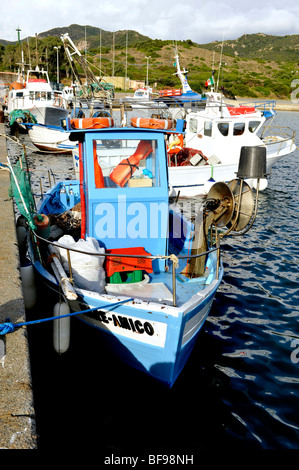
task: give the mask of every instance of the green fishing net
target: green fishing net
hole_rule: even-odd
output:
[[[11,165],[11,180],[9,190],[9,196],[14,198],[18,208],[20,212],[26,219],[31,229],[36,230],[36,225],[34,221],[34,217],[36,213],[34,199],[31,189],[29,172],[26,160],[24,153],[22,155],[14,165]]]

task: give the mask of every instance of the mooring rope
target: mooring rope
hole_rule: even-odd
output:
[[[17,323],[13,323],[8,321],[0,324],[0,335],[3,335],[14,332],[17,329],[24,326],[32,325],[64,318],[72,316],[79,315],[91,312],[97,310],[106,309],[120,305],[129,302],[133,300],[133,297],[125,300],[92,308],[90,309],[73,312],[66,314],[58,316],[50,317],[42,319],[34,320],[26,322]]]

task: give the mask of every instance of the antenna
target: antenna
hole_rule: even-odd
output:
[[[223,50],[224,38],[224,34],[223,32],[223,37],[221,46],[220,59],[219,66],[218,75],[217,79],[216,92],[218,92],[219,81],[221,68],[222,62],[221,64]]]

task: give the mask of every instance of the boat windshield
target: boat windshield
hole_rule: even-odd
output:
[[[189,132],[193,133],[197,133],[198,120],[196,119],[190,119],[189,124]]]
[[[157,140],[116,139],[118,140],[93,140],[94,164],[95,184],[96,188],[114,188],[121,187],[136,188],[160,186],[160,175],[156,157],[157,151]]]
[[[210,137],[212,136],[212,121],[205,121],[204,124],[204,135]]]
[[[248,127],[250,132],[252,133],[256,132],[257,129],[261,123],[261,121],[250,121]]]
[[[221,134],[226,137],[227,135],[228,137],[229,127],[229,123],[227,122],[221,122],[220,124],[219,122],[217,126]]]
[[[234,123],[233,130],[233,135],[235,136],[239,136],[244,134],[245,128],[245,123],[243,122],[239,122],[241,123]]]
[[[34,100],[40,100],[42,101],[51,100],[51,92],[43,91],[30,91],[29,94],[29,99]]]
[[[136,91],[135,93],[135,97],[143,97],[148,95],[148,92],[144,91]]]

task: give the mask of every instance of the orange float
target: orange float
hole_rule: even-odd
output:
[[[24,89],[25,87],[22,83],[15,81],[16,82],[12,82],[9,86],[9,89],[12,90]]]
[[[173,125],[173,121],[169,119],[165,119],[145,118],[134,117],[132,118],[131,119],[131,125],[134,127],[143,128],[160,129],[167,130],[171,129]]]
[[[164,90],[161,90],[160,89],[159,94],[161,97],[174,96],[180,96],[182,94],[182,90],[180,89],[168,89]]]
[[[100,117],[98,118],[87,118],[71,119],[71,124],[73,128],[78,129],[99,129],[111,127],[115,124],[113,118],[109,117]]]

